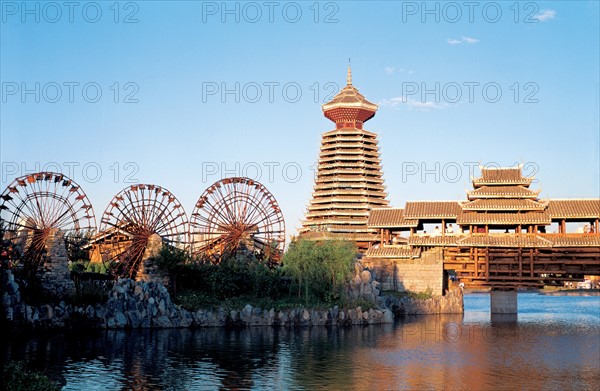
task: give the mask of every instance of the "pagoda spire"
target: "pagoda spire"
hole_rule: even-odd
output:
[[[347,84],[333,99],[322,106],[325,117],[336,123],[336,128],[351,127],[355,127],[362,128],[363,123],[367,121],[374,116],[378,108],[376,104],[370,102],[359,92],[357,88],[352,85],[352,75],[350,63],[348,64],[347,79]]]
[[[352,76],[350,63],[348,64],[347,77],[347,85],[352,85]]]
[[[389,206],[383,176],[377,134],[363,129],[363,123],[373,117],[378,109],[377,105],[368,101],[352,84],[351,66],[349,62],[347,74],[347,85],[329,102],[322,106],[325,117],[336,123],[334,129],[323,134],[322,138],[314,190],[299,233],[304,237],[312,240],[335,239],[353,240],[363,252],[373,242],[377,241],[376,230],[367,226],[369,211],[373,208],[380,208]]]

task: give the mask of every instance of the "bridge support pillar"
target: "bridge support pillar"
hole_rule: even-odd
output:
[[[516,290],[505,291],[495,290],[490,291],[490,305],[492,314],[517,314],[517,294]]]

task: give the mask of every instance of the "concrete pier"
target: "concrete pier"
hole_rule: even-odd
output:
[[[492,290],[490,293],[490,305],[492,314],[517,314],[517,294],[516,290],[506,291]]]

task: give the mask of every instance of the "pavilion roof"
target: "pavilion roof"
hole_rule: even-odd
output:
[[[600,247],[600,235],[593,234],[585,235],[578,234],[572,235],[560,235],[550,235],[546,236],[547,239],[552,240],[554,247]]]
[[[485,185],[516,185],[529,186],[534,178],[527,178],[522,176],[522,165],[515,167],[489,168],[481,167],[481,177],[473,179],[473,184],[475,188]]]
[[[538,210],[538,211],[546,209],[548,203],[543,203],[528,199],[479,199],[472,201],[462,203],[462,210],[483,211],[529,211]]]
[[[370,212],[367,225],[372,228],[382,228],[405,227],[416,227],[418,224],[418,220],[412,219],[406,219],[404,215],[404,209],[400,208],[373,208]]]
[[[467,192],[468,199],[471,200],[483,198],[521,198],[536,199],[539,194],[539,190],[534,191],[524,186],[520,185],[507,186],[503,185],[495,186],[488,186],[486,185]]]
[[[548,212],[552,219],[563,219],[586,218],[600,219],[600,198],[598,199],[552,199],[548,201]]]
[[[420,248],[411,248],[410,246],[402,245],[386,245],[378,248],[372,247],[367,250],[364,257],[373,258],[418,258],[421,252]]]
[[[408,239],[408,244],[414,246],[456,246],[458,239],[459,241],[460,236],[448,235],[444,236],[438,235],[411,235]]]
[[[480,235],[474,234],[476,235],[469,235],[462,238],[458,241],[458,246],[483,247],[552,247],[553,242],[534,234],[523,234],[519,235],[509,234],[502,234]]]
[[[507,213],[475,212],[461,212],[457,219],[457,224],[462,225],[498,225],[502,226],[509,225],[531,225],[535,224],[542,225],[549,225],[551,222],[550,215],[545,212]]]
[[[456,219],[461,210],[460,202],[455,201],[407,201],[404,216],[409,219],[420,219],[424,220],[431,219]]]

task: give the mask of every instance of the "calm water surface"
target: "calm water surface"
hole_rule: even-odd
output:
[[[600,383],[600,297],[579,297],[545,296],[532,293],[519,293],[519,316],[490,317],[488,294],[465,295],[465,315],[407,317],[392,325],[344,328],[317,327],[293,331],[268,328],[256,328],[237,331],[216,330],[106,331],[83,335],[57,334],[34,338],[12,339],[2,353],[5,359],[27,360],[63,385],[64,390],[166,389],[175,390],[245,389],[350,390],[440,389],[497,390],[511,389],[582,390],[596,389]]]

